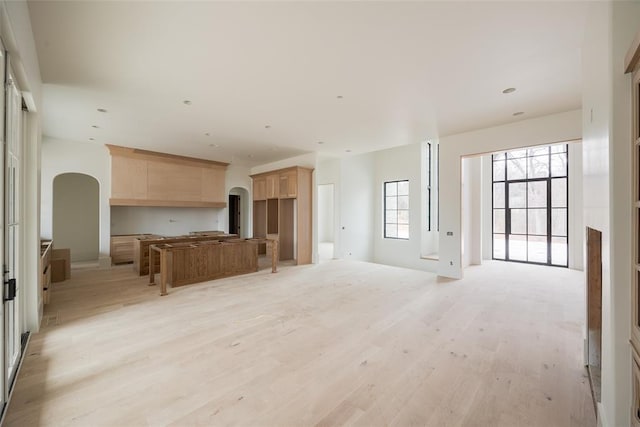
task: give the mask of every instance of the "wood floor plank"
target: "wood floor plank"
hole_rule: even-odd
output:
[[[582,273],[565,269],[493,262],[467,269],[463,281],[444,280],[425,272],[350,261],[332,261],[317,265],[283,267],[274,275],[267,267],[256,273],[172,289],[168,297],[159,297],[157,286],[147,286],[147,279],[138,277],[126,266],[103,270],[74,270],[71,280],[53,285],[50,304],[46,306],[41,332],[32,337],[6,418],[6,426],[157,426],[226,425],[279,426],[283,425],[574,426],[595,426],[595,417],[582,359],[582,342],[584,298]]]

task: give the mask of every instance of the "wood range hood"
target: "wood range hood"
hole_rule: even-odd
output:
[[[220,162],[107,144],[111,157],[111,189],[110,206],[183,207],[223,208],[227,206],[225,194],[225,176],[228,163]]]

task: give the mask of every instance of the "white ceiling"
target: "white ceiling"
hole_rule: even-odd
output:
[[[28,1],[44,85],[43,130],[48,137],[90,143],[108,143],[225,161],[259,164],[311,151],[334,155],[366,152],[581,107],[581,49],[587,5],[582,2],[277,2],[223,2],[109,1]],[[506,87],[517,87],[515,94],[501,94]],[[522,117],[511,115],[524,110]]]

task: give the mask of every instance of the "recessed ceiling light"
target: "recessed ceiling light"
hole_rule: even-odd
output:
[[[90,127],[97,129],[100,127],[97,125],[93,125]]]
[[[502,91],[503,94],[508,94],[512,93],[516,91],[516,89],[512,87],[508,88],[507,88]]]
[[[324,141],[319,141],[316,143],[320,145],[324,144]]]
[[[513,116],[517,116],[524,115],[525,113],[521,111],[519,112],[517,112],[513,113]]]
[[[271,125],[265,125],[265,127],[264,125],[265,129],[270,129],[271,127]]]
[[[106,113],[107,111],[106,109],[102,108],[98,108],[97,111],[102,113]]]
[[[187,105],[191,105],[193,103],[189,100],[185,100],[184,99],[183,104]]]

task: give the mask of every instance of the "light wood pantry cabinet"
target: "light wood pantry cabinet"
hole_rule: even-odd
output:
[[[226,207],[225,188],[225,175],[228,164],[219,162],[117,146],[107,145],[111,155],[111,191],[110,206],[156,206],[179,207]]]
[[[268,236],[279,241],[279,260],[295,260],[297,264],[308,264],[312,262],[312,169],[297,166],[250,176],[253,181],[253,228],[255,237],[264,238]],[[264,195],[261,188],[266,188]]]

